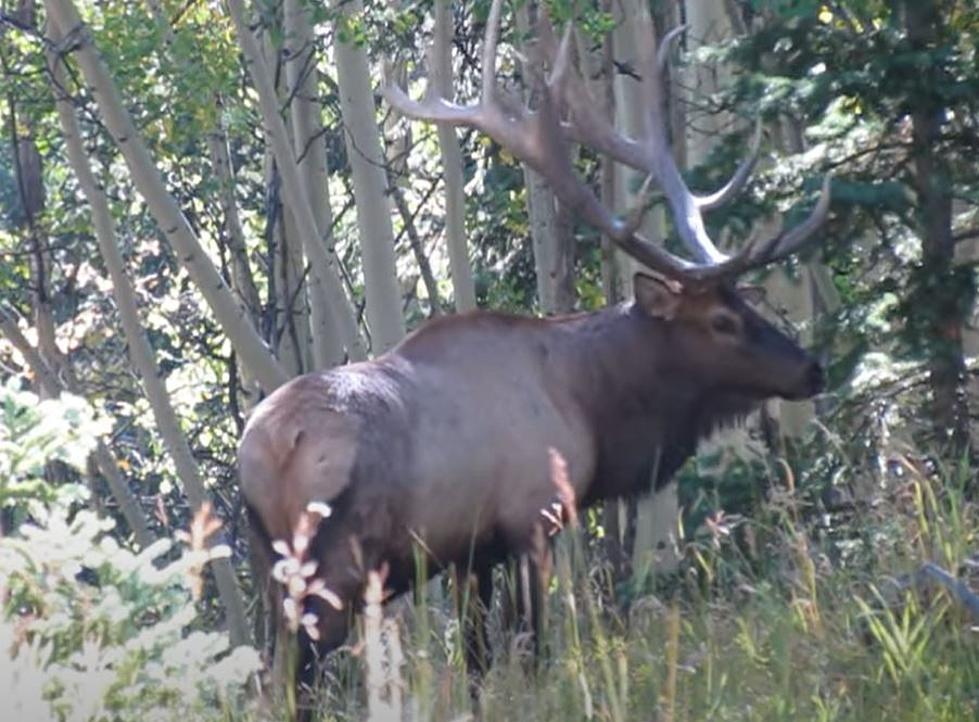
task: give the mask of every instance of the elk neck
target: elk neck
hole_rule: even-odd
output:
[[[683,329],[645,315],[634,303],[628,302],[595,313],[571,317],[561,323],[567,332],[563,336],[565,369],[563,381],[589,421],[597,440],[598,456],[595,488],[589,493],[593,500],[634,494],[648,490],[654,481],[657,489],[696,451],[697,443],[717,429],[736,423],[754,408],[758,402],[731,389],[719,388],[705,376],[706,360],[691,358],[686,345],[678,341]]]

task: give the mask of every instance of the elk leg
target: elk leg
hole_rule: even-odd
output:
[[[270,540],[258,515],[252,507],[246,504],[247,528],[246,536],[249,550],[249,562],[256,591],[257,605],[254,622],[256,645],[261,652],[267,667],[274,657],[275,635],[278,623],[277,615],[278,611],[277,594],[271,576],[273,561]]]
[[[524,551],[519,555],[515,565],[515,582],[508,599],[509,604],[505,609],[505,619],[509,628],[514,629],[520,634],[529,635],[533,657],[531,668],[536,669],[539,665],[545,640],[547,599],[546,592],[550,579],[552,567],[552,552],[543,525],[535,524],[528,543],[524,543]]]
[[[521,568],[521,581],[524,587],[522,595],[525,599],[525,609],[527,628],[532,635],[535,668],[539,666],[546,640],[545,634],[547,626],[547,590],[550,580],[553,564],[552,551],[543,527],[539,524],[534,527],[531,548],[523,557],[526,562],[526,575]]]
[[[321,674],[323,661],[329,653],[340,647],[346,640],[352,625],[352,611],[349,604],[342,610],[336,610],[322,600],[316,599],[306,601],[306,612],[315,614],[318,618],[317,627],[320,640],[313,640],[304,628],[300,628],[296,636],[294,687],[296,695],[297,715],[297,722],[308,722],[313,719],[315,708],[315,690]],[[282,652],[290,654],[286,646]]]
[[[488,627],[488,618],[493,595],[492,565],[485,563],[474,563],[470,571],[462,573],[455,571],[455,585],[458,597],[459,615],[462,627],[464,651],[467,670],[470,676],[470,691],[475,701],[482,681],[492,662],[492,651],[489,644]]]

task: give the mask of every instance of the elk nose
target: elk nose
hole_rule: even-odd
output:
[[[826,381],[824,369],[819,362],[813,361],[810,365],[807,374],[807,381],[810,391],[810,395],[815,395],[824,390]]]

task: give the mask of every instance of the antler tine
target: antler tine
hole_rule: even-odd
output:
[[[756,120],[754,133],[748,155],[744,158],[728,182],[720,189],[709,195],[697,197],[697,205],[703,211],[713,210],[726,204],[742,190],[754,169],[759,156],[763,134],[763,125],[760,115]]]
[[[649,166],[645,146],[615,128],[601,111],[602,104],[595,101],[575,67],[571,52],[574,27],[569,23],[556,50],[553,31],[547,11],[543,10],[539,18],[541,44],[545,55],[551,58],[552,70],[547,82],[547,89],[554,103],[567,112],[568,116],[562,123],[562,131],[570,140],[593,149],[600,154],[606,155],[618,162],[641,171]]]
[[[812,238],[815,233],[825,222],[830,208],[832,174],[827,174],[824,178],[821,188],[819,200],[805,221],[777,236],[766,244],[758,253],[751,254],[751,263],[749,267],[774,262],[793,254],[803,248]]]
[[[564,33],[562,35],[555,58],[552,62],[551,72],[547,82],[548,87],[563,88],[567,82],[568,75],[571,71],[571,43],[573,35],[573,25],[569,22],[566,26]],[[550,30],[550,25],[549,21],[546,17],[542,24]]]
[[[411,99],[391,76],[389,63],[385,61],[382,65],[382,93],[389,104],[404,115],[415,118],[448,123],[455,125],[477,124],[480,120],[478,116],[480,110],[478,106],[462,106],[446,100],[439,93],[432,82],[428,81],[423,103]]]
[[[698,208],[703,211],[713,210],[724,205],[741,191],[751,174],[758,159],[761,143],[763,126],[760,116],[756,121],[756,125],[748,155],[739,165],[735,172],[729,180],[723,187],[711,194],[704,196],[693,194]],[[667,75],[669,65],[669,56],[674,40],[684,33],[688,26],[681,24],[669,31],[661,40],[657,52],[657,68],[660,80]]]
[[[826,221],[831,203],[831,175],[826,175],[822,185],[819,200],[805,221],[762,244],[750,243],[741,248],[739,252],[723,263],[711,266],[692,266],[685,272],[694,283],[710,282],[739,275],[756,268],[773,263],[799,251],[812,239],[815,233]]]
[[[718,250],[707,233],[697,199],[686,185],[678,168],[669,141],[669,126],[666,114],[666,93],[661,65],[666,57],[663,49],[669,46],[664,42],[657,48],[654,21],[644,5],[636,27],[642,72],[641,91],[645,106],[645,136],[642,141],[646,145],[649,167],[644,169],[657,178],[671,209],[676,230],[683,243],[699,263],[718,264],[728,261],[728,256]],[[678,33],[671,33],[666,38],[675,37]]]
[[[657,59],[656,66],[661,76],[667,73],[669,65],[669,54],[672,48],[672,42],[688,29],[686,24],[681,24],[668,31],[661,41],[657,53]]]
[[[384,78],[383,94],[390,104],[405,115],[418,119],[475,127],[493,138],[519,158],[527,160],[535,155],[536,134],[532,116],[521,107],[516,107],[508,103],[505,111],[501,108],[500,101],[495,91],[495,74],[499,28],[502,0],[493,0],[488,19],[484,42],[483,59],[484,66],[480,101],[477,105],[461,106],[446,100],[436,93],[428,92],[423,102],[414,101],[390,78]]]
[[[571,139],[607,155],[629,167],[658,176],[655,157],[659,148],[669,151],[665,130],[665,118],[657,123],[664,130],[650,129],[645,142],[635,140],[616,129],[596,109],[600,106],[592,100],[590,94],[569,59],[568,31],[566,31],[557,54],[550,83],[572,115],[563,127]],[[728,202],[743,189],[757,162],[761,145],[763,126],[759,117],[748,156],[741,162],[729,181],[717,191],[705,196],[695,195],[680,182],[696,210],[705,211],[716,209]],[[668,69],[670,52],[673,43],[687,28],[681,24],[668,32],[658,45],[655,55],[657,76],[646,81],[656,84],[650,89],[652,112],[662,113],[663,100],[662,77]],[[698,239],[694,252],[703,260],[722,262],[728,257],[716,249],[705,232],[697,229],[698,222],[694,220],[695,227],[685,238],[692,236]],[[651,23],[640,31],[647,42],[655,38]],[[549,23],[545,15],[542,23],[549,34]],[[666,175],[679,177],[678,169],[674,173],[666,169]],[[687,207],[690,202],[682,201],[673,206]],[[689,217],[691,213],[685,212],[683,217]]]

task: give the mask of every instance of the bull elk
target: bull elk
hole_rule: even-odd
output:
[[[759,142],[721,192],[697,197],[684,183],[669,147],[663,78],[672,32],[658,46],[651,18],[645,13],[636,24],[641,46],[640,89],[646,121],[642,137],[628,137],[616,131],[596,108],[572,59],[570,27],[558,43],[544,16],[539,43],[551,62],[538,64],[537,108],[518,106],[499,91],[494,81],[501,0],[493,0],[484,41],[482,93],[477,105],[461,106],[431,94],[416,102],[393,84],[384,89],[389,102],[407,116],[479,129],[547,179],[560,201],[658,275],[636,274],[633,300],[595,312],[541,320],[483,311],[432,320],[389,352],[373,360],[302,376],[276,390],[253,411],[239,449],[241,486],[256,537],[254,548],[267,574],[276,557],[273,541],[290,539],[308,504],[322,502],[333,509],[312,537],[307,552],[327,593],[306,598],[316,621],[305,631],[301,669],[309,671],[311,659],[343,643],[369,571],[387,565],[387,586],[396,595],[416,579],[416,549],[422,549],[429,576],[453,563],[474,572],[483,605],[490,604],[492,566],[509,557],[523,554],[538,573],[547,568],[548,545],[541,540],[541,510],[554,502],[550,449],[563,456],[574,499],[582,506],[643,493],[665,484],[705,436],[769,398],[804,399],[821,391],[824,375],[818,362],[753,310],[733,284],[737,276],[795,253],[825,221],[829,206],[829,180],[808,220],[766,242],[749,244],[730,257],[717,249],[705,230],[702,213],[733,197],[749,176]],[[574,172],[568,145],[581,143],[655,179],[671,208],[676,232],[694,260],[683,259],[637,235],[641,208],[621,219],[612,213]],[[483,625],[469,624],[466,632],[469,649],[487,649]]]

